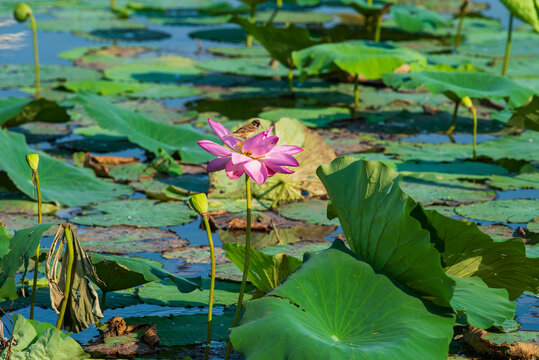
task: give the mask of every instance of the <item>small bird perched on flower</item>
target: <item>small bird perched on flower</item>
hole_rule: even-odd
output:
[[[228,135],[224,136],[227,137],[237,137],[241,138],[245,140],[251,137],[257,133],[260,126],[261,127],[262,127],[261,123],[259,119],[254,119],[253,121],[243,126],[237,130]]]

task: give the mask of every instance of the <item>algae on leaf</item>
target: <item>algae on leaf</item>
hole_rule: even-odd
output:
[[[42,152],[38,152],[40,156],[40,166],[39,170],[42,198],[44,202],[53,202],[59,204],[71,206],[82,206],[90,203],[94,203],[133,193],[130,187],[105,181],[97,178],[90,170],[71,166]],[[0,146],[3,150],[3,154],[0,158],[0,168],[6,171],[11,180],[22,192],[31,197],[35,195],[32,175],[25,158],[27,154],[37,152],[29,148],[24,139],[23,135],[0,129]]]

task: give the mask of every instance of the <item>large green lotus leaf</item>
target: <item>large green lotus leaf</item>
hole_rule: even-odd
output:
[[[475,223],[457,220],[444,216],[433,210],[427,210],[417,207],[411,214],[421,222],[422,226],[430,232],[431,241],[440,252],[447,273],[461,278],[480,277],[490,288],[504,288],[508,290],[510,300],[516,299],[525,291],[536,292],[539,288],[539,259],[532,259],[526,258],[525,246],[521,239],[513,238],[506,240],[499,240],[482,232]],[[501,201],[489,202],[493,204]]]
[[[487,157],[496,160],[507,158],[508,159],[531,161],[539,162],[539,132],[529,131],[517,136],[506,136],[496,139],[483,142],[477,145],[477,155]]]
[[[202,290],[196,290],[186,294],[179,294],[173,282],[169,280],[149,283],[144,285],[138,289],[138,295],[144,303],[164,306],[185,307],[204,307],[208,305],[210,283],[210,279],[202,278]],[[221,281],[216,281],[213,302],[214,306],[224,306],[236,304],[238,300],[238,294],[240,290],[240,284],[235,282]],[[250,300],[253,296],[250,294],[246,294],[246,300]],[[246,292],[250,292],[253,289],[249,287]]]
[[[284,118],[275,123],[275,132],[279,139],[278,145],[294,145],[299,146],[305,150],[295,156],[301,166],[292,169],[295,174],[277,174],[267,180],[264,185],[254,185],[251,190],[256,198],[280,202],[288,202],[304,198],[306,192],[310,196],[319,196],[325,194],[325,190],[315,175],[316,167],[332,160],[336,157],[334,150],[324,142],[318,134],[302,125],[300,121],[294,119]],[[230,180],[224,172],[210,173],[210,197],[219,198],[245,198],[245,193],[244,181]]]
[[[103,253],[121,254],[142,253],[154,253],[166,251],[188,245],[188,241],[180,238],[177,234],[170,230],[166,230],[157,228],[144,228],[129,226],[116,226],[104,227],[92,226],[94,227],[82,228],[77,229],[77,238],[81,243],[85,250]]]
[[[434,72],[427,71],[403,74],[397,74],[393,73],[384,75],[383,80],[389,86],[399,89],[414,89],[422,86],[432,93],[442,93],[453,101],[458,102],[465,96],[472,98],[481,99],[499,100],[506,99],[510,107],[518,107],[527,102],[534,92],[530,89],[525,87],[506,77],[484,73],[456,72]]]
[[[248,359],[367,359],[379,360],[386,359],[436,359],[445,360],[453,332],[453,317],[429,311],[421,300],[403,291],[384,275],[376,273],[370,265],[339,249],[331,248],[308,257],[301,267],[283,283],[264,297],[248,302],[239,327],[231,329],[231,340],[235,348]]]
[[[461,205],[454,210],[460,215],[472,219],[487,221],[519,223],[526,223],[532,221],[539,211],[539,199],[509,199],[490,202],[484,202],[466,205]]]
[[[17,290],[14,277],[11,277],[4,282],[4,284],[0,286],[0,305],[2,300],[14,300],[18,298]],[[0,260],[9,252],[9,247],[11,236],[7,231],[5,226],[0,221]]]
[[[44,83],[62,80],[71,81],[92,80],[101,78],[101,74],[97,71],[92,69],[70,66],[58,65],[40,65],[40,79],[42,84]],[[2,80],[0,84],[0,88],[17,88],[35,86],[34,65],[20,64],[17,65],[0,65],[0,76]]]
[[[102,80],[90,80],[88,81],[82,81],[66,82],[61,85],[61,87],[72,92],[88,91],[102,95],[115,95],[125,93],[130,93],[135,92],[139,90],[142,84],[136,83],[127,83],[117,82]]]
[[[109,255],[90,253],[90,258],[96,270],[97,278],[91,278],[101,290],[107,292],[127,289],[150,282],[168,279],[171,280],[177,290],[183,293],[188,293],[201,288],[201,278],[183,278],[172,274],[160,268],[147,259],[137,258],[131,258],[123,256]]]
[[[295,65],[304,73],[309,75],[332,71],[340,69],[354,75],[360,75],[368,79],[380,79],[384,73],[391,73],[403,64],[415,62],[426,62],[425,57],[419,53],[413,50],[388,44],[384,44],[354,40],[340,43],[324,44],[313,46],[304,50],[296,51],[292,54]]]
[[[539,96],[533,95],[532,99],[528,102],[519,108],[515,109],[512,116],[506,124],[510,126],[514,126],[535,131],[539,131]]]
[[[36,122],[59,123],[69,121],[69,117],[65,109],[54,101],[48,100],[43,98],[36,100],[12,98],[0,99],[0,125],[7,127],[18,126],[30,122],[36,121]]]
[[[102,80],[94,80],[94,81],[68,82],[61,85],[72,92],[88,91],[103,95],[124,95],[131,98],[171,98],[193,96],[201,94],[201,90],[183,85],[157,84],[146,84],[108,81]]]
[[[396,170],[403,175],[406,176],[424,177],[426,175],[434,175],[441,180],[466,179],[486,179],[493,175],[503,175],[507,174],[507,170],[503,167],[488,163],[467,161],[465,162],[453,162],[449,163],[431,162],[422,162],[406,161],[408,162],[396,163]]]
[[[42,198],[44,202],[53,202],[64,205],[73,206],[81,206],[132,193],[132,189],[124,185],[116,184],[99,179],[89,170],[71,166],[44,153],[38,151],[40,157],[39,170]],[[22,192],[31,197],[35,194],[34,185],[32,181],[32,175],[25,158],[27,154],[37,152],[27,146],[23,135],[7,131],[0,131],[0,148],[4,149],[3,154],[0,158],[0,168],[6,171],[12,181]]]
[[[525,173],[519,174],[515,176],[505,176],[493,175],[488,181],[487,179],[487,184],[492,187],[503,190],[509,190],[525,188],[530,188],[535,189],[539,188],[539,172],[534,172],[532,173]]]
[[[283,28],[278,28],[270,24],[258,25],[245,18],[235,16],[229,21],[239,25],[248,33],[252,35],[270,53],[272,57],[276,59],[283,65],[289,68],[294,68],[294,64],[292,58],[292,52],[310,47],[324,42],[328,42],[329,39],[315,39],[310,36],[309,31],[305,28],[293,25],[289,25]]]
[[[120,65],[106,69],[104,73],[106,78],[117,81],[134,81],[156,83],[174,83],[191,81],[200,77],[202,72],[194,66],[193,62],[182,57],[164,57],[163,59],[157,58],[149,63]]]
[[[431,162],[452,162],[458,160],[472,159],[472,150],[470,146],[465,144],[443,143],[439,144],[427,143],[397,142],[389,142],[386,147],[385,154],[393,154],[397,155],[399,159],[410,161],[408,160]]]
[[[0,355],[1,359],[7,359],[9,353],[12,360],[79,360],[86,359],[90,357],[75,340],[56,328],[51,324],[28,320],[18,313],[13,316],[13,333],[14,345],[5,349]]]
[[[156,324],[156,328],[162,346],[184,346],[194,344],[200,344],[206,342],[208,321],[207,314],[195,314],[193,315],[175,315],[159,317],[155,316],[149,317],[125,318],[126,323],[130,325],[143,323],[150,324]],[[228,339],[228,330],[232,325],[234,315],[234,311],[226,309],[222,315],[214,315],[212,318],[212,341],[222,341]]]
[[[143,199],[137,200],[124,200],[105,202],[99,203],[90,210],[83,211],[82,215],[72,218],[71,221],[77,224],[106,226],[117,225],[128,225],[146,227],[156,227],[180,225],[191,221],[196,214],[184,202],[165,202],[159,203],[153,200]]]
[[[283,253],[279,253],[274,255],[269,255],[252,249],[250,253],[248,273],[248,279],[260,292],[265,293],[275,288],[280,284],[301,265],[302,261],[292,256]],[[243,271],[245,260],[245,248],[247,247],[232,243],[228,243],[223,247],[226,252],[226,257],[231,260],[240,271]]]
[[[486,283],[478,277],[461,278],[456,276],[450,276],[456,282],[456,286],[453,297],[450,304],[457,313],[463,313],[467,318],[468,323],[472,326],[487,329],[496,323],[500,324],[509,319],[513,319],[516,308],[516,302],[508,300],[508,293],[506,289],[497,289],[488,287]]]
[[[196,66],[201,69],[207,71],[224,73],[238,75],[261,77],[288,76],[288,69],[280,63],[273,65],[272,66],[270,58],[232,58],[226,59],[220,58],[218,59],[214,59],[197,62]]]
[[[311,223],[323,225],[340,225],[337,219],[329,220],[326,215],[326,209],[329,202],[318,199],[311,199],[305,201],[288,204],[278,207],[277,212],[284,217],[296,220],[302,220]]]
[[[468,37],[464,43],[457,49],[458,53],[473,56],[490,57],[503,58],[505,52],[507,32],[487,32],[473,35],[473,37]],[[513,31],[511,46],[511,58],[522,57],[533,58],[539,56],[539,35],[531,32],[517,32]]]
[[[411,33],[426,32],[446,26],[451,25],[451,19],[441,16],[438,12],[417,7],[413,5],[397,4],[390,7],[390,11],[391,17],[402,30]]]
[[[259,114],[258,117],[276,122],[283,118],[293,118],[299,120],[308,127],[326,127],[334,121],[345,119],[350,117],[350,113],[349,109],[338,107],[324,107],[322,108],[283,108],[265,111]]]
[[[535,0],[501,0],[502,3],[508,8],[512,15],[529,24],[533,27],[536,32],[539,32],[539,3]]]
[[[40,243],[41,238],[44,232],[55,224],[49,223],[44,224],[40,224],[26,229],[18,230],[10,240],[9,245],[9,250],[0,260],[0,287],[2,287],[19,269],[23,264],[26,268],[31,257],[35,255],[37,247]],[[3,231],[4,237],[5,235],[5,231]]]
[[[158,155],[160,149],[172,154],[178,150],[183,161],[200,163],[211,160],[212,155],[203,150],[196,142],[199,140],[218,140],[215,136],[202,134],[194,129],[189,125],[171,125],[156,122],[139,113],[135,113],[112,104],[103,98],[93,94],[87,93],[82,93],[78,95],[78,100],[84,107],[88,114],[94,118],[102,128],[115,131],[121,134],[127,135],[130,141]]]
[[[428,232],[421,228],[421,224],[409,215],[416,204],[398,186],[399,178],[397,173],[382,163],[360,160],[348,157],[341,157],[328,164],[320,166],[317,172],[328,193],[334,211],[339,218],[344,233],[352,251],[375,268],[402,284],[417,291],[426,297],[439,303],[448,305],[452,296],[454,283],[445,273],[440,263],[440,254],[431,246]]]

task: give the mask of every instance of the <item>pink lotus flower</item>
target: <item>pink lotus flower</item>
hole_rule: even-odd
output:
[[[207,167],[207,172],[212,172],[219,171],[224,169],[227,176],[231,179],[237,179],[245,173],[257,183],[261,185],[265,183],[268,177],[272,177],[275,173],[290,174],[295,173],[284,166],[299,166],[298,162],[292,155],[302,152],[302,148],[292,145],[276,145],[279,140],[278,136],[271,136],[272,126],[266,131],[258,134],[242,142],[232,136],[224,137],[230,134],[229,130],[219,123],[208,119],[209,124],[220,139],[227,147],[222,146],[208,140],[202,140],[197,143],[205,150],[219,157],[210,161]]]

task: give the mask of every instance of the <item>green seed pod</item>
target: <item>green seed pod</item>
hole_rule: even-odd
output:
[[[473,104],[471,98],[467,96],[465,96],[465,97],[461,99],[461,103],[467,108],[469,109],[473,107]]]
[[[25,22],[29,17],[32,12],[30,6],[25,3],[18,3],[15,7],[13,13],[14,18],[19,22]]]
[[[33,171],[37,171],[39,162],[39,155],[37,154],[28,154],[26,157],[27,162],[29,166]]]
[[[190,197],[189,202],[190,205],[192,209],[198,213],[198,214],[203,215],[208,212],[208,204],[207,197],[205,193],[199,193]]]

